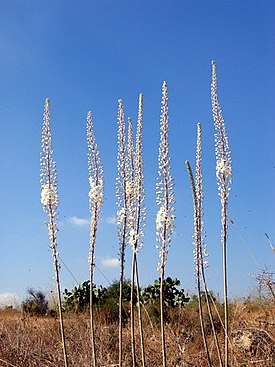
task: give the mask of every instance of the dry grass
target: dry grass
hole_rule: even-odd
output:
[[[63,366],[63,356],[58,319],[50,317],[39,318],[33,317],[24,317],[20,312],[0,311],[0,366],[10,367],[15,366],[34,367],[38,366],[49,367]],[[275,367],[275,307],[273,303],[257,301],[237,301],[231,304],[229,309],[230,323],[230,350],[232,366],[240,366]],[[198,312],[196,308],[186,307],[180,310],[173,310],[167,315],[170,322],[166,323],[167,365],[173,367],[179,366],[198,367],[207,366],[200,329]],[[89,315],[65,315],[65,329],[68,346],[69,365],[77,367],[87,367],[91,365],[91,352]],[[96,342],[98,365],[101,367],[118,365],[118,325],[114,323],[106,323],[100,315],[96,315]],[[160,326],[156,323],[149,322],[148,315],[144,314],[144,335],[147,366],[162,366],[162,360]],[[128,367],[132,365],[130,319],[123,329],[123,366]],[[206,327],[207,335],[213,366],[218,366],[218,361],[211,332],[210,322]],[[216,316],[215,321],[218,327],[218,335],[220,343],[223,344],[223,335],[222,328]],[[141,367],[139,340],[137,335],[137,365]]]

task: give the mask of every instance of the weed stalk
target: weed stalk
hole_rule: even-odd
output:
[[[50,100],[47,98],[45,102],[44,115],[42,131],[42,149],[40,159],[40,171],[41,193],[41,202],[45,213],[48,217],[49,221],[47,224],[52,252],[53,262],[55,274],[55,280],[57,292],[58,302],[59,320],[65,367],[68,367],[68,362],[65,335],[61,299],[60,279],[59,272],[59,267],[57,247],[57,234],[58,230],[57,226],[58,212],[57,213],[58,205],[57,177],[56,164],[53,158],[52,137],[50,127]]]
[[[120,99],[118,102],[119,106],[118,111],[118,156],[117,158],[118,174],[116,185],[117,207],[118,205],[117,218],[117,226],[119,242],[120,262],[120,282],[119,305],[119,367],[122,367],[122,344],[123,342],[122,333],[123,319],[122,321],[123,301],[123,292],[124,274],[125,252],[125,248],[127,241],[127,209],[127,184],[126,161],[126,130],[124,116],[124,109],[122,100]]]
[[[165,339],[164,316],[164,290],[165,268],[167,260],[167,257],[171,242],[171,236],[174,229],[174,225],[173,223],[175,218],[173,205],[175,201],[173,189],[173,179],[171,175],[171,171],[168,140],[168,100],[167,85],[164,81],[162,88],[162,102],[160,124],[160,140],[158,161],[159,163],[158,178],[156,186],[157,192],[157,199],[156,201],[159,208],[156,219],[156,226],[158,247],[160,248],[160,261],[158,267],[160,274],[160,308],[161,328],[162,350],[163,367],[166,367],[166,346]]]
[[[88,166],[90,190],[89,191],[89,206],[91,215],[90,230],[90,248],[88,262],[89,262],[90,278],[90,322],[91,334],[92,356],[93,366],[97,367],[96,356],[95,336],[94,323],[93,298],[93,283],[94,261],[94,255],[95,249],[97,228],[99,219],[101,215],[101,209],[103,201],[103,192],[104,188],[103,177],[103,168],[95,138],[92,119],[92,113],[89,111],[87,115],[87,132],[88,154]]]
[[[224,363],[225,367],[228,367],[228,332],[229,334],[228,325],[228,297],[227,274],[227,234],[228,200],[231,187],[232,177],[232,168],[231,153],[229,147],[227,133],[224,120],[218,99],[217,90],[217,86],[216,65],[214,61],[212,61],[212,74],[211,95],[213,116],[216,133],[215,132],[216,158],[216,173],[219,193],[221,201],[222,210],[221,211],[221,222],[222,228],[221,239],[223,251],[223,277],[224,299],[224,315],[225,337],[225,348]]]

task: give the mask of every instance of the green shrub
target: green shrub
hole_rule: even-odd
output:
[[[114,321],[118,320],[118,307],[120,286],[119,281],[115,280],[108,288],[104,288],[100,286],[93,285],[93,303],[97,310],[99,310],[103,313],[103,317],[108,321]],[[65,290],[64,292],[65,294],[63,306],[66,311],[71,312],[82,312],[88,310],[90,302],[90,281],[86,281],[77,287],[74,287],[71,291]],[[130,280],[125,280],[123,287],[123,318],[125,321],[128,317],[128,305],[130,301],[131,297],[131,285]],[[136,300],[136,292],[135,294],[135,302]]]
[[[64,290],[65,298],[64,296],[63,308],[68,312],[72,311],[77,312],[83,312],[89,308],[90,300],[90,281],[85,281],[77,287],[73,287],[72,291]],[[99,286],[93,285],[93,304],[97,306],[101,305],[105,302],[106,292],[106,288]]]
[[[195,295],[192,295],[190,300],[188,304],[188,308],[193,308],[198,309],[198,296],[194,294]],[[217,302],[217,300],[213,292],[212,291],[208,291],[208,292],[210,296],[210,302],[212,305],[212,301],[219,304],[219,302]],[[204,291],[201,291],[201,300],[203,305],[207,304],[206,303],[206,296]]]
[[[185,296],[184,289],[177,289],[180,285],[180,281],[176,278],[172,279],[171,277],[166,277],[164,284],[164,302],[165,306],[170,307],[175,307],[182,306],[189,301],[190,298]],[[148,303],[159,303],[160,293],[160,278],[154,281],[154,285],[149,285],[141,291],[141,303],[145,304]]]
[[[101,311],[103,311],[103,315],[106,321],[109,322],[118,321],[119,317],[119,310],[118,308],[119,304],[120,282],[116,280],[107,288],[105,301],[102,307],[101,306]],[[128,279],[124,281],[123,285],[122,298],[123,301],[122,306],[122,319],[125,324],[128,318],[129,318],[130,312],[131,288],[131,281]],[[136,295],[136,289],[134,292],[134,303],[137,300]]]

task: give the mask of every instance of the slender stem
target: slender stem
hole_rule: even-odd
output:
[[[95,339],[94,322],[94,318],[93,299],[93,270],[94,266],[93,262],[90,266],[90,319],[91,337],[92,352],[92,356],[93,366],[95,367],[97,366],[96,357]],[[92,253],[92,257],[94,260],[94,257]]]
[[[160,307],[161,325],[161,329],[162,347],[162,353],[163,363],[163,367],[166,367],[166,345],[165,338],[164,319],[164,269],[165,271],[164,263],[161,267],[161,272],[160,295]]]
[[[202,307],[201,295],[200,276],[200,267],[198,267],[197,276],[197,283],[198,299],[199,311],[200,319],[200,323],[203,341],[206,353],[207,361],[209,367],[213,366],[212,365],[210,356],[207,342],[205,332],[203,316]]]
[[[134,284],[136,264],[136,253],[137,252],[133,251],[132,258],[132,263],[131,282],[131,334],[132,354],[132,366],[135,367],[136,365],[135,338],[134,316]]]
[[[64,327],[62,308],[61,297],[60,282],[59,271],[59,267],[56,248],[56,242],[55,229],[54,231],[55,226],[52,209],[51,205],[49,205],[50,227],[50,234],[52,246],[52,250],[54,263],[55,276],[57,293],[58,300],[59,320],[61,336],[62,346],[63,347],[64,363],[65,367],[68,367],[68,362],[66,345]]]
[[[62,346],[63,347],[64,363],[65,367],[68,367],[68,361],[66,345],[64,326],[62,308],[61,298],[60,281],[59,272],[58,255],[56,249],[56,236],[55,229],[56,225],[54,219],[54,214],[52,206],[50,201],[49,206],[49,218],[50,220],[49,227],[50,243],[51,241],[52,252],[54,263],[55,276],[57,293],[58,301],[59,319],[61,336]],[[50,171],[49,166],[48,168],[48,176]],[[50,184],[50,176],[49,178],[49,186]],[[48,159],[48,163],[49,165],[49,161]]]
[[[63,318],[62,312],[61,297],[60,284],[59,277],[59,273],[58,266],[56,263],[55,267],[56,277],[56,283],[58,300],[59,318],[60,327],[63,350],[64,360],[65,367],[68,367],[68,362],[66,346],[65,340],[65,336]]]
[[[122,316],[123,298],[123,289],[124,271],[123,266],[122,266],[120,274],[120,286],[119,305],[119,367],[122,367]],[[124,259],[124,256],[123,257]]]
[[[147,310],[145,305],[141,305],[143,306],[143,309],[146,314],[151,327],[152,333],[152,334],[155,338],[155,333],[154,326],[152,322],[151,318]]]
[[[211,293],[208,293],[208,296],[210,300],[212,303],[217,315],[223,329],[224,331],[225,329],[224,324],[222,318],[215,302],[212,296],[211,297]],[[234,349],[232,343],[228,336],[228,341],[231,348],[232,353],[235,360],[236,367],[238,364],[238,362],[234,352]],[[232,361],[231,364],[232,366]]]
[[[195,183],[193,173],[189,161],[185,161],[190,180],[192,190],[194,205],[194,217],[195,235],[196,267],[196,276],[198,296],[198,300],[200,320],[201,331],[204,345],[207,359],[208,366],[212,367],[209,351],[205,333],[202,309],[201,295],[200,276],[200,272],[202,265],[200,260],[201,248],[201,220],[200,215],[201,217],[201,211],[198,207],[198,200],[197,196]]]
[[[126,215],[125,215],[123,236],[121,245],[120,272],[120,284],[119,305],[119,367],[122,367],[122,339],[123,341],[122,332],[122,328],[123,324],[122,320],[123,302],[123,295],[124,275],[124,271],[125,251],[126,229]]]
[[[94,283],[93,282],[94,262],[95,242],[96,238],[97,226],[94,224],[97,223],[98,211],[98,207],[96,203],[95,206],[93,210],[91,223],[90,240],[91,244],[90,253],[90,310],[89,308],[90,314],[90,328],[91,336],[92,356],[93,366],[96,367],[97,364],[96,359],[95,332],[94,323],[93,292],[93,287]]]
[[[146,366],[145,357],[144,338],[143,332],[142,315],[141,311],[140,294],[139,278],[138,269],[137,260],[136,258],[135,264],[136,268],[135,270],[136,280],[137,298],[138,311],[139,323],[140,338],[141,346],[142,365],[142,367],[144,367]]]
[[[216,346],[219,360],[220,367],[223,367],[223,364],[220,349],[219,343],[214,323],[212,311],[211,306],[209,300],[209,294],[206,282],[204,270],[204,267],[202,263],[202,251],[200,247],[200,260],[202,265],[201,268],[201,275],[204,287],[204,290],[206,298],[207,307],[210,320]]]
[[[136,364],[135,351],[135,345],[134,322],[134,279],[136,274],[136,288],[137,292],[138,312],[140,331],[141,342],[142,362],[145,367],[145,361],[144,344],[142,324],[142,318],[140,306],[140,291],[138,274],[137,257],[137,251],[138,241],[136,240],[134,244],[132,259],[132,267],[131,290],[131,334],[132,348],[133,366],[137,365]],[[140,224],[141,206],[141,195],[139,192],[138,198],[136,218],[137,218],[136,229],[136,233],[138,236]]]
[[[228,303],[227,280],[227,209],[226,186],[225,179],[224,177],[222,196],[222,234],[223,256],[223,269],[224,291],[224,312],[225,340],[225,359],[224,361],[225,367],[228,367]]]

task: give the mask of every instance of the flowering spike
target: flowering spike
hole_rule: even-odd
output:
[[[56,221],[57,223],[58,211],[57,213],[58,205],[57,176],[56,168],[56,164],[53,158],[52,138],[51,134],[50,125],[50,100],[47,98],[45,102],[43,123],[42,130],[42,148],[40,158],[40,171],[41,193],[41,202],[45,213],[49,218],[49,223],[47,223],[50,239],[50,246],[51,246],[54,263],[54,266],[58,266],[58,262],[56,248],[57,245],[56,240],[56,236],[58,231]]]
[[[135,159],[135,180],[136,202],[136,220],[135,229],[136,227],[135,240],[136,242],[134,248],[136,252],[138,250],[138,246],[141,248],[143,244],[141,239],[144,235],[143,231],[141,228],[145,226],[146,214],[145,202],[144,181],[143,165],[142,142],[143,117],[143,95],[141,92],[139,96],[138,119],[136,136]]]
[[[126,155],[126,185],[127,207],[127,228],[128,242],[133,246],[135,242],[135,183],[135,163],[134,150],[133,135],[132,122],[130,118],[128,118],[128,139]]]
[[[195,242],[199,244],[200,250],[199,249],[200,256],[199,256],[201,264],[203,262],[204,265],[208,264],[206,260],[203,258],[208,257],[208,255],[206,247],[206,243],[204,242],[205,236],[202,217],[203,217],[203,194],[202,177],[201,164],[202,158],[201,135],[201,125],[199,122],[197,125],[197,137],[196,160],[196,186],[197,208],[197,215],[196,213],[197,221],[197,230]]]
[[[42,149],[40,159],[40,172],[41,194],[41,202],[44,210],[47,216],[52,215],[57,218],[58,199],[57,184],[56,164],[53,158],[52,139],[51,135],[50,126],[50,100],[47,98],[45,102],[44,115],[42,131]]]
[[[90,244],[89,261],[90,265],[93,265],[94,259],[94,253],[98,221],[101,215],[101,210],[103,202],[104,185],[103,174],[103,168],[100,157],[99,151],[95,140],[93,124],[92,119],[92,113],[89,111],[87,115],[87,132],[88,154],[88,162],[89,182],[90,186],[89,195],[89,204],[91,216],[90,239]]]
[[[215,137],[215,141],[216,149],[215,147],[216,159],[216,173],[219,191],[221,196],[222,187],[225,185],[226,197],[226,201],[230,191],[230,187],[232,180],[232,166],[231,153],[229,148],[228,139],[227,133],[221,108],[218,100],[217,91],[217,86],[216,65],[214,61],[212,61],[212,81],[211,90],[212,108],[214,121],[215,131],[216,129]]]
[[[118,234],[121,241],[123,235],[124,229],[124,225],[123,224],[126,220],[127,201],[126,192],[126,129],[124,117],[124,109],[122,100],[117,100],[119,105],[118,116],[118,151],[117,162],[118,174],[116,184],[116,193],[118,210],[117,215]]]
[[[169,248],[172,234],[174,229],[174,221],[175,217],[174,212],[174,206],[175,201],[173,187],[174,186],[171,174],[168,139],[168,100],[167,85],[165,80],[162,87],[162,102],[160,124],[160,140],[158,161],[159,163],[158,178],[156,186],[157,190],[157,199],[156,201],[159,208],[156,219],[157,241],[160,246],[160,259],[159,270],[164,269]]]

